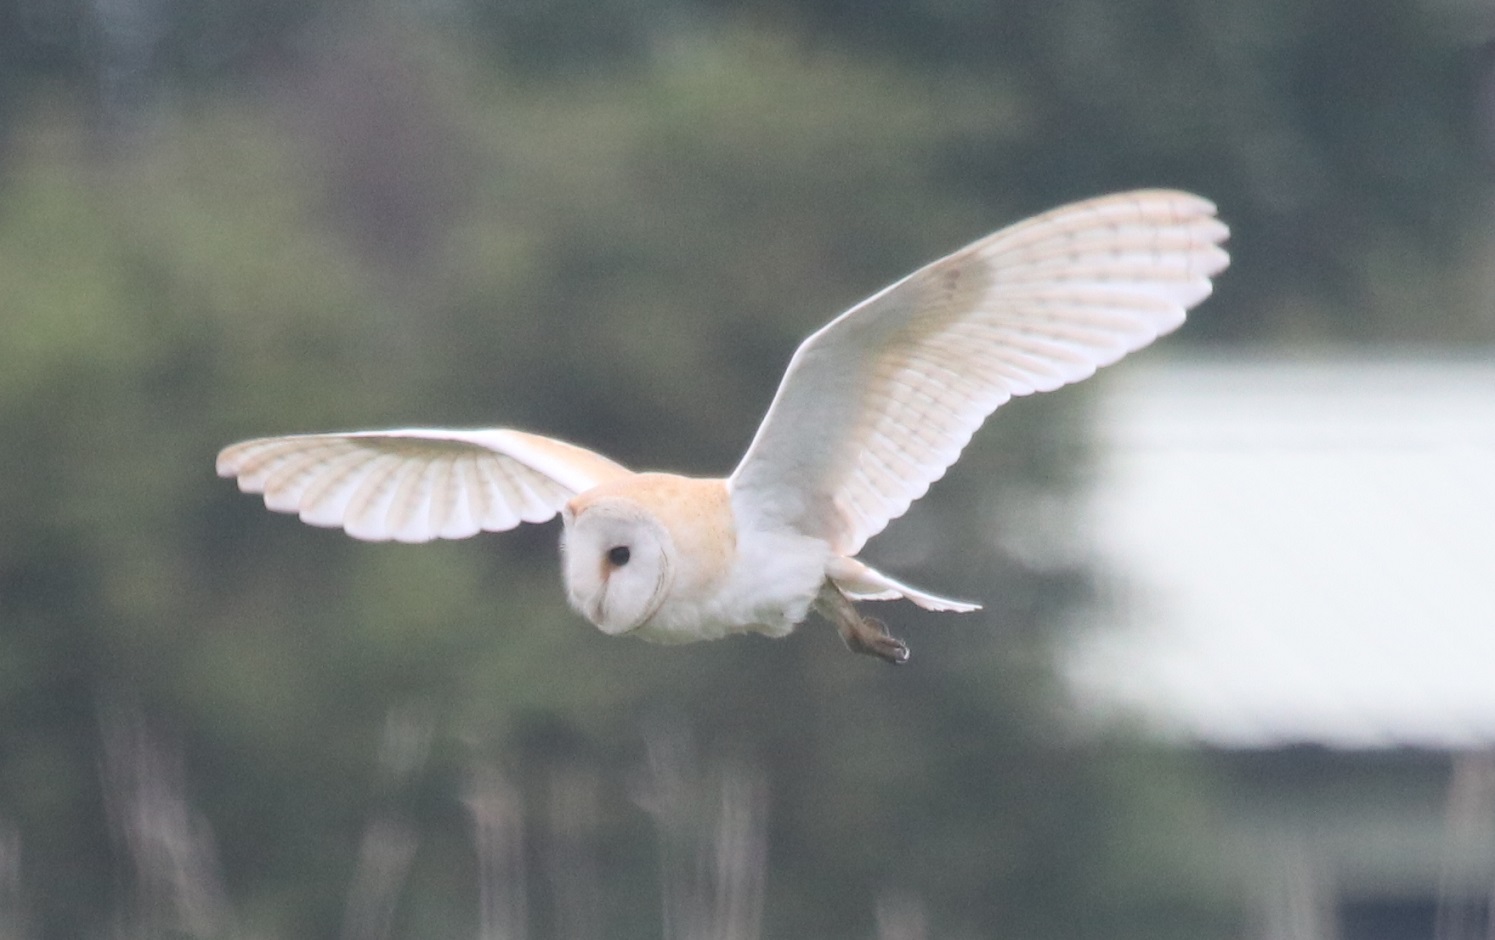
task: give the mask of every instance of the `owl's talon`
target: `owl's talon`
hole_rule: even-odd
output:
[[[856,652],[877,657],[896,665],[907,663],[910,654],[907,645],[902,641],[890,635],[882,622],[872,618],[859,619],[859,623],[846,637],[847,645]]]
[[[863,618],[840,589],[828,583],[818,596],[816,606],[820,612],[835,624],[846,646],[854,652],[877,657],[898,666],[907,662],[910,656],[907,644],[889,634],[884,624],[874,618]]]

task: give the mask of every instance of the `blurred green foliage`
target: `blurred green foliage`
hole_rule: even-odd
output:
[[[282,2],[55,4],[14,0],[0,11],[4,160],[0,212],[0,817],[20,844],[19,917],[36,937],[75,937],[149,922],[100,752],[101,715],[147,714],[184,760],[181,786],[212,831],[237,930],[252,936],[332,936],[370,818],[394,813],[421,836],[396,912],[397,936],[475,935],[479,897],[464,790],[475,767],[502,766],[534,807],[556,768],[593,767],[602,777],[596,844],[606,936],[656,936],[658,889],[649,828],[630,790],[652,722],[688,726],[705,751],[759,765],[770,784],[766,936],[871,937],[875,900],[891,890],[922,899],[933,937],[1208,937],[1228,933],[1235,915],[1199,860],[1193,782],[1173,760],[1073,736],[1050,676],[1046,638],[1086,592],[1083,564],[1014,555],[1000,526],[1041,494],[1064,494],[1084,476],[1083,392],[1009,405],[929,498],[871,547],[870,556],[919,584],[987,602],[980,616],[881,610],[915,651],[906,670],[850,656],[822,623],[791,636],[662,649],[604,637],[566,611],[555,569],[554,526],[419,548],[363,544],[268,513],[210,473],[217,448],[247,435],[369,426],[507,424],[571,438],[638,467],[722,474],[746,445],[796,341],[845,306],[930,258],[1034,209],[1125,185],[1181,185],[1215,197],[1234,228],[1235,267],[1183,338],[1308,343],[1345,339],[1488,343],[1489,178],[1478,148],[1480,72],[1450,6],[1439,20],[1412,0],[1255,4],[1144,2],[805,4],[618,0],[600,3],[288,4]],[[378,757],[386,717],[405,708],[430,717],[435,736],[419,772],[391,776]],[[555,836],[532,819],[531,855]]]

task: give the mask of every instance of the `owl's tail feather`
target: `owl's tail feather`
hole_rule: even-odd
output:
[[[927,593],[902,583],[853,558],[835,557],[827,567],[827,575],[848,597],[855,601],[906,599],[922,608],[933,611],[968,612],[981,609],[981,605],[942,597]]]

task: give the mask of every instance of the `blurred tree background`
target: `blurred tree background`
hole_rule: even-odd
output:
[[[1008,405],[926,500],[871,547],[872,559],[922,586],[987,602],[980,615],[931,617],[908,606],[882,611],[915,652],[903,670],[849,655],[823,623],[791,636],[662,649],[605,637],[566,611],[555,563],[556,525],[422,548],[364,544],[272,514],[211,474],[217,448],[253,434],[409,425],[509,425],[568,437],[637,467],[724,474],[747,443],[798,340],[838,311],[929,259],[1033,211],[1114,189],[1161,184],[1208,194],[1233,228],[1233,269],[1175,344],[1492,343],[1490,7],[1456,0],[1057,0],[1053,2],[697,0],[219,0],[5,0],[0,23],[0,936],[350,937],[1191,937],[1230,936],[1239,914],[1200,860],[1210,837],[1187,766],[1109,738],[1076,735],[1051,672],[1047,639],[1088,592],[1065,496],[1085,480],[1084,389]]]

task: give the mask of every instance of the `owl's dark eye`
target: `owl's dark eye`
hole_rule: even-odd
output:
[[[629,547],[625,546],[617,546],[608,550],[607,557],[609,563],[615,567],[621,567],[627,564],[630,559],[631,555]]]

